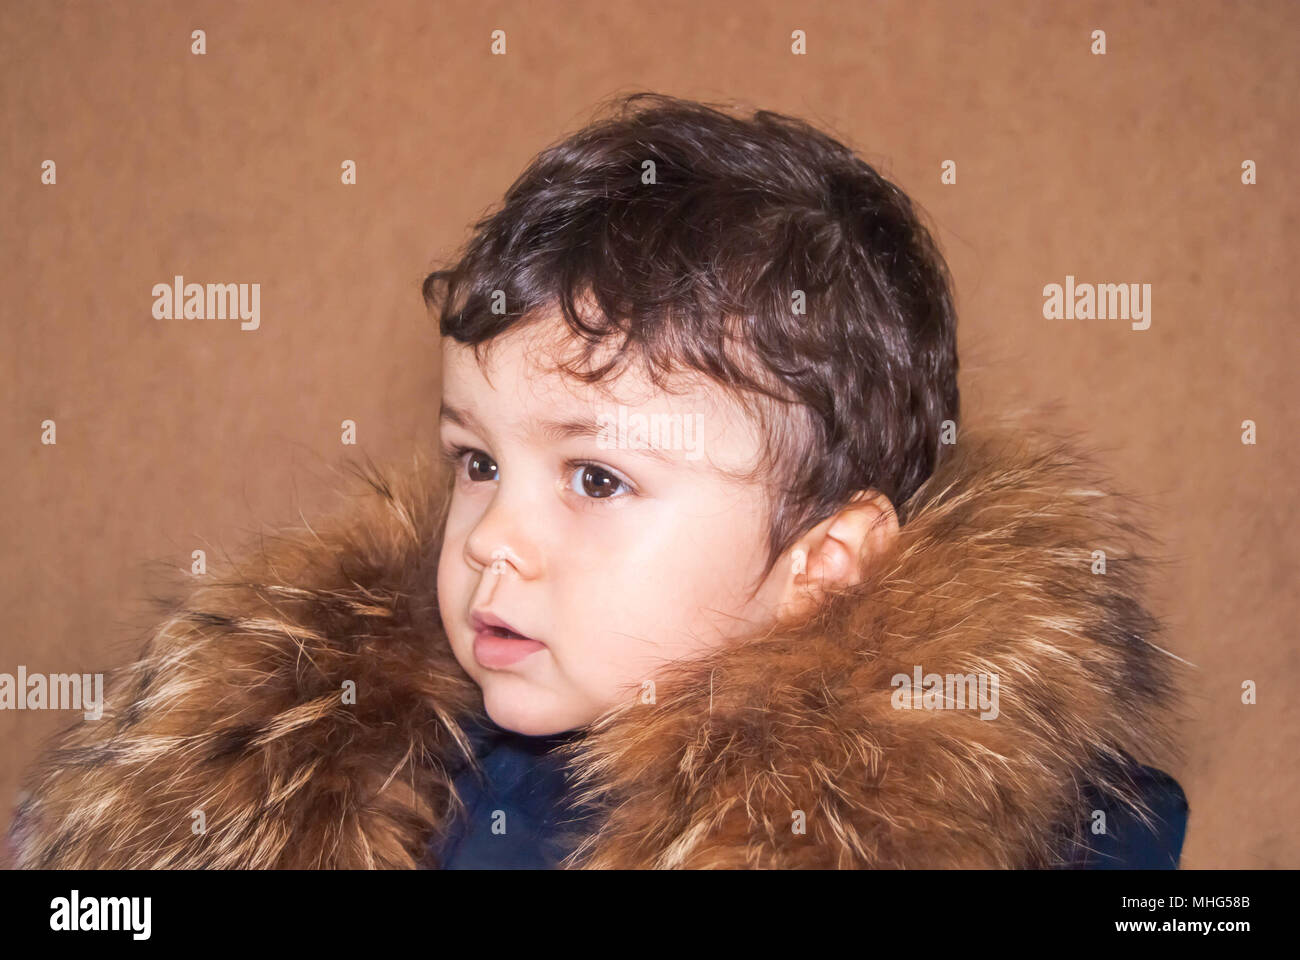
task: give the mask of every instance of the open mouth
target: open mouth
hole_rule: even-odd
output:
[[[482,632],[494,636],[510,639],[530,640],[532,639],[507,628],[501,627],[487,627]]]
[[[481,666],[490,669],[500,669],[511,665],[545,648],[544,644],[512,628],[501,619],[486,613],[475,613],[471,618],[471,623],[475,631],[473,649],[475,658]]]
[[[473,648],[475,658],[481,666],[490,669],[501,669],[512,665],[544,649],[544,644],[517,634],[507,634],[503,631],[493,630],[476,633]]]

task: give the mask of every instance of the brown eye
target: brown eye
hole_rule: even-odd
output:
[[[572,477],[570,488],[576,492],[593,499],[603,499],[613,497],[628,486],[624,481],[609,471],[592,464],[584,464],[577,467]]]
[[[467,471],[469,479],[474,482],[490,481],[496,478],[497,466],[493,460],[482,452],[471,452],[468,458]]]

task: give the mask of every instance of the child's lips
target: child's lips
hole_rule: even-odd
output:
[[[478,610],[471,615],[471,625],[475,631],[473,649],[475,658],[482,667],[496,669],[507,667],[544,648],[544,644],[517,631],[506,621],[486,610]]]
[[[483,628],[475,633],[473,648],[475,658],[480,665],[489,669],[498,669],[510,666],[543,649],[545,645],[538,641],[517,635],[509,635],[497,628]]]

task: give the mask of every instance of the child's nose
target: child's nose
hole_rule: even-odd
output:
[[[524,536],[520,524],[507,522],[504,511],[494,504],[480,520],[465,542],[465,559],[472,569],[479,570],[490,576],[502,576],[529,579],[537,575],[534,552],[524,541]]]

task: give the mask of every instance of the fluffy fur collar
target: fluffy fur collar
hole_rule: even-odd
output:
[[[600,811],[596,828],[568,862],[587,867],[1016,867],[1053,865],[1088,818],[1080,790],[1090,782],[1143,814],[1124,772],[1129,756],[1167,760],[1173,751],[1165,719],[1174,696],[1173,659],[1151,643],[1158,625],[1141,603],[1145,540],[1124,499],[1102,488],[1095,470],[1066,443],[1040,441],[1002,428],[966,433],[910,504],[897,549],[851,592],[835,598],[798,630],[754,639],[661,676],[655,704],[633,703],[604,717],[567,750],[586,802]],[[440,627],[434,588],[446,479],[418,457],[410,468],[360,467],[362,497],[324,525],[283,528],[218,579],[190,591],[151,635],[138,659],[109,678],[104,717],[64,732],[31,773],[10,836],[12,862],[23,867],[413,867],[461,811],[452,780],[474,758],[465,723],[483,710],[479,691],[454,660]],[[999,717],[982,721],[975,710],[895,709],[893,676],[923,673],[998,675]],[[356,704],[342,702],[344,681],[355,682]],[[1098,550],[1105,552],[1106,573],[1092,572]],[[807,832],[793,829],[800,810]]]

